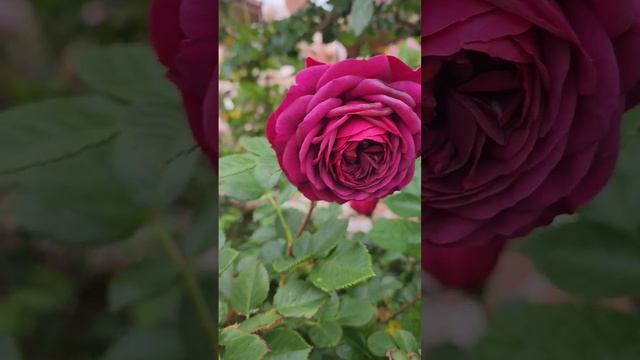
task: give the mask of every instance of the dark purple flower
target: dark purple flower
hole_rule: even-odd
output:
[[[456,245],[514,238],[525,235],[535,227],[550,223],[558,214],[571,213],[596,195],[608,181],[617,159],[621,114],[640,100],[640,1],[634,0],[525,0],[517,1],[495,0],[422,0],[422,55],[425,68],[423,94],[424,117],[423,188],[423,239],[431,244]]]
[[[179,87],[192,131],[198,144],[209,156],[213,162],[217,164],[218,144],[217,111],[218,98],[217,75],[218,47],[218,2],[209,0],[154,0],[150,11],[150,26],[151,40],[160,60],[168,68],[168,77]]]
[[[323,200],[341,203],[353,200],[362,201],[376,200],[404,187],[410,182],[414,173],[415,160],[421,149],[420,122],[421,97],[420,70],[413,70],[397,58],[390,56],[376,56],[367,60],[348,59],[331,65],[308,60],[307,67],[296,75],[296,84],[290,88],[283,102],[269,118],[267,124],[266,135],[276,153],[280,165],[290,182],[311,200]]]
[[[468,290],[477,290],[481,288],[493,271],[499,259],[499,257],[504,247],[505,241],[493,241],[482,244],[447,247],[437,246],[426,243],[422,243],[422,268],[434,277],[443,285],[449,288]]]

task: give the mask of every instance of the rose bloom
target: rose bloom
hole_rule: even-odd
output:
[[[366,60],[349,59],[330,65],[308,59],[306,68],[296,75],[296,84],[289,89],[282,103],[269,117],[266,128],[266,135],[276,154],[281,167],[289,180],[310,200],[321,200],[342,203],[352,200],[362,201],[379,199],[404,187],[410,182],[414,173],[414,164],[421,148],[421,72],[410,68],[397,58],[389,56],[376,56]]]
[[[424,81],[423,224],[423,239],[431,244],[458,245],[513,238],[525,235],[535,227],[550,223],[558,214],[571,213],[596,195],[607,182],[614,168],[619,148],[620,119],[623,112],[637,103],[640,95],[640,17],[640,0],[605,1],[601,0],[531,0],[511,1],[489,0],[422,0],[422,57],[426,69]]]
[[[218,145],[217,105],[218,90],[217,83],[218,37],[218,2],[207,0],[154,0],[151,7],[150,18],[150,31],[152,43],[160,60],[168,69],[168,76],[179,88],[188,117],[191,129],[198,144],[209,156],[213,162],[217,161]]]

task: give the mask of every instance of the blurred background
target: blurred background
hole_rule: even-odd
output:
[[[0,0],[0,191],[0,360],[30,359],[213,359],[215,328],[215,240],[217,232],[216,191],[210,165],[194,148],[179,99],[147,43],[147,15],[150,1],[106,0]]]

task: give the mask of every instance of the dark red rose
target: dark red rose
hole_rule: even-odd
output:
[[[309,199],[343,203],[351,200],[366,201],[376,200],[404,187],[411,181],[415,168],[415,160],[421,149],[420,123],[421,79],[420,70],[412,70],[400,60],[391,56],[376,56],[366,60],[349,59],[333,64],[324,64],[308,59],[306,68],[296,75],[296,84],[289,89],[282,103],[269,117],[266,129],[266,135],[276,154],[280,165],[290,182],[294,185]]]
[[[353,209],[358,213],[362,215],[369,216],[372,214],[376,207],[378,202],[378,200],[374,200],[370,201],[351,201],[349,204],[351,207]]]
[[[422,265],[423,269],[434,277],[443,285],[450,288],[468,290],[477,290],[481,288],[494,269],[504,246],[504,241],[493,241],[482,244],[451,247],[445,247],[434,245],[427,243],[422,243]]]
[[[601,0],[457,0],[422,0],[422,53],[425,70],[423,81],[423,192],[424,238],[426,242],[443,245],[468,244],[519,237],[527,234],[535,227],[550,223],[558,214],[571,213],[596,195],[609,180],[618,155],[621,114],[640,100],[640,0],[605,1]]]
[[[217,84],[218,36],[218,1],[206,0],[154,0],[150,11],[150,32],[151,40],[160,60],[168,68],[168,77],[179,87],[192,131],[199,146],[216,162],[218,151],[217,100],[218,89]]]

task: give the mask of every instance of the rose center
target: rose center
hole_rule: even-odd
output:
[[[472,51],[462,51],[443,62],[441,69],[435,79],[434,94],[436,105],[434,121],[430,126],[441,127],[451,116],[459,116],[458,111],[455,107],[463,107],[479,125],[487,131],[488,135],[496,135],[486,128],[490,126],[499,129],[508,128],[520,107],[522,100],[522,79],[517,67],[512,63],[504,60],[493,58],[485,54]]]
[[[424,126],[425,142],[425,157],[430,168],[428,176],[442,176],[458,170],[468,173],[478,164],[486,149],[506,146],[513,131],[522,123],[523,115],[525,84],[527,80],[527,69],[521,65],[472,51],[462,51],[452,56],[437,60],[438,71],[433,80],[431,118]]]
[[[342,158],[341,167],[344,174],[348,176],[349,180],[359,182],[369,179],[380,167],[384,159],[384,146],[376,141],[365,139],[366,140],[350,142],[342,154]]]

